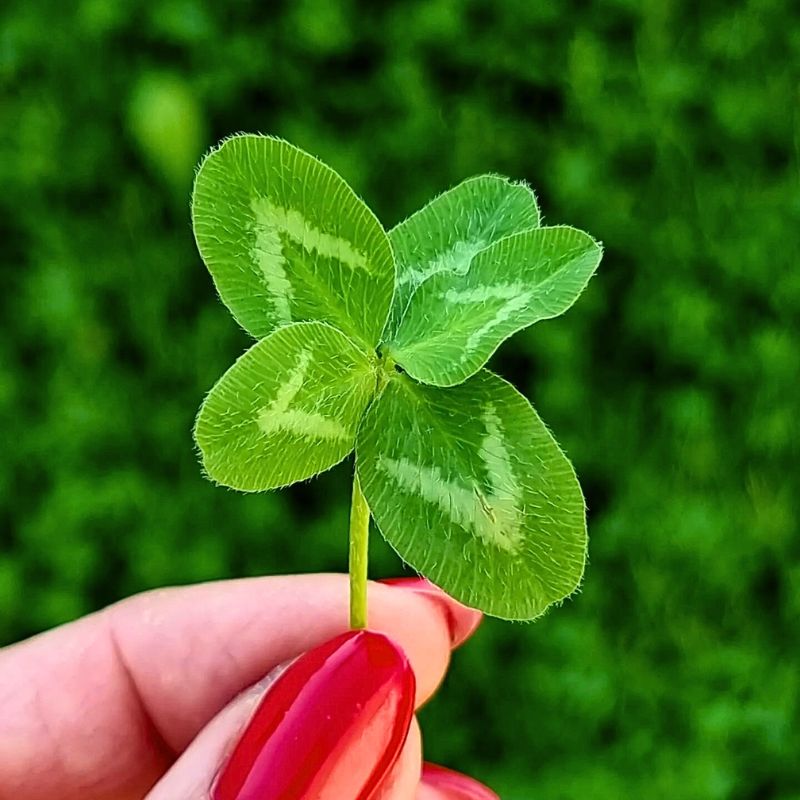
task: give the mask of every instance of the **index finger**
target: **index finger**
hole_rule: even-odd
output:
[[[38,800],[57,796],[64,800],[129,800],[140,799],[205,724],[240,691],[260,679],[277,665],[347,629],[348,581],[344,575],[308,575],[240,580],[158,591],[134,597],[97,614],[0,652],[0,774],[7,794]],[[449,661],[450,639],[445,607],[422,596],[392,586],[370,585],[370,627],[385,632],[405,650],[417,677],[419,703],[435,691]]]

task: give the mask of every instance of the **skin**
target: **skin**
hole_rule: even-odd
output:
[[[207,800],[215,773],[267,687],[264,679],[276,666],[348,629],[348,579],[342,575],[304,575],[240,580],[148,592],[0,652],[0,800],[176,800]],[[417,678],[417,708],[433,694],[447,670],[451,646],[444,606],[420,594],[380,584],[369,585],[370,627],[388,635],[405,650]],[[433,787],[420,786],[421,739],[415,721],[400,759],[378,800],[446,800]]]

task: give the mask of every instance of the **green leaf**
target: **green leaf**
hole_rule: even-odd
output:
[[[411,298],[399,331],[385,347],[392,358],[415,379],[437,386],[454,386],[477,372],[506,338],[537,321],[558,316],[572,305],[585,287],[600,262],[603,249],[587,234],[566,225],[525,231],[505,238],[477,254],[467,274],[440,273],[426,280]]]
[[[201,407],[195,429],[195,437],[201,451],[205,470],[214,481],[243,491],[260,491],[281,487],[310,477],[338,463],[352,451],[359,420],[375,389],[375,371],[368,358],[341,332],[324,323],[301,322],[280,328],[251,347],[223,376],[213,388]]]
[[[509,234],[540,226],[540,215],[534,194],[527,186],[496,175],[483,175],[468,179],[440,195],[392,230],[390,236],[397,263],[397,286],[385,338],[393,337],[400,326],[409,301],[420,284],[432,276],[444,272],[460,277],[470,269],[470,263],[477,253]]]
[[[417,384],[398,374],[369,409],[359,431],[356,449],[358,478],[380,531],[403,559],[458,600],[505,619],[533,619],[575,590],[582,576],[587,542],[584,500],[572,466],[527,400],[505,381],[485,369],[460,386],[444,389]]]
[[[376,345],[387,318],[394,287],[394,261],[388,238],[375,216],[336,172],[305,152],[281,140],[267,136],[239,135],[225,141],[205,158],[196,177],[192,205],[192,215],[196,242],[220,295],[241,325],[258,339],[290,321],[317,320],[332,324],[370,349]]]

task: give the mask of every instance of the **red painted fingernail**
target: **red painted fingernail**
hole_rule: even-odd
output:
[[[481,783],[461,773],[434,764],[427,763],[423,764],[422,783],[436,789],[438,793],[448,800],[500,800],[497,794]]]
[[[271,685],[220,774],[212,791],[212,800],[338,800],[370,800],[401,753],[411,723],[416,681],[404,653],[384,635],[368,631],[350,631],[300,656]]]
[[[435,601],[444,609],[450,633],[451,643],[453,648],[460,645],[474,633],[483,618],[483,614],[479,611],[464,605],[451,597],[428,580],[421,577],[407,577],[403,578],[384,579],[381,583],[407,589],[423,595]]]

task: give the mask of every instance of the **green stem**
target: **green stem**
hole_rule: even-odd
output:
[[[367,585],[368,563],[368,544],[370,511],[365,498],[361,490],[358,475],[354,472],[349,531],[350,617],[350,628],[355,629],[367,628]]]

